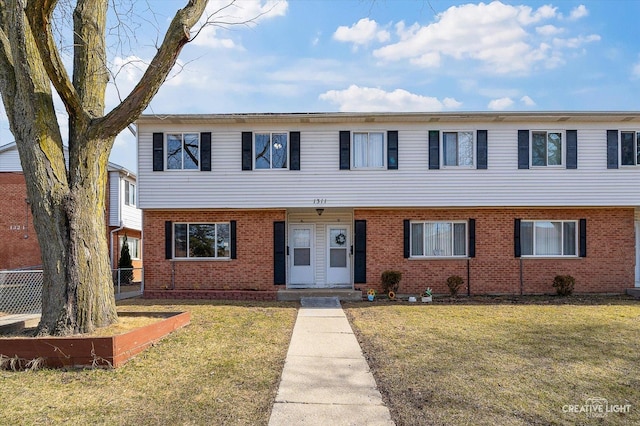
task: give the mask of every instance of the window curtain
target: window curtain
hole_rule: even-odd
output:
[[[354,147],[353,153],[354,157],[354,167],[367,167],[367,143],[368,135],[365,133],[354,133],[353,137]]]
[[[384,153],[384,137],[382,133],[354,133],[353,137],[354,145],[354,167],[383,167]]]
[[[562,222],[535,222],[535,240],[536,244],[535,253],[537,255],[562,255]]]
[[[425,255],[430,256],[450,256],[452,253],[452,227],[450,223],[425,223]]]

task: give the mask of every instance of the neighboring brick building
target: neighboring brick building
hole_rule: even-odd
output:
[[[298,288],[381,289],[380,276],[385,269],[402,271],[400,293],[419,294],[428,286],[438,293],[446,293],[445,279],[458,274],[466,281],[463,291],[472,294],[534,294],[554,292],[551,284],[555,275],[574,275],[578,293],[621,293],[638,283],[638,230],[640,222],[640,154],[640,113],[548,113],[526,113],[353,113],[196,115],[142,116],[138,121],[138,173],[145,239],[145,293],[147,297],[200,297],[274,299],[281,290]]]
[[[29,208],[24,177],[15,143],[0,146],[0,216],[0,270],[5,269],[36,268],[42,264],[39,246],[32,222],[31,209]],[[136,175],[116,164],[109,162],[107,207],[105,214],[107,226],[106,233],[110,246],[112,267],[117,268],[123,235],[127,235],[135,269],[142,267],[141,248],[141,237],[142,233],[141,212],[136,205],[137,200]]]

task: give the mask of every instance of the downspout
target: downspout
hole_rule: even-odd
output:
[[[467,296],[469,297],[471,296],[471,292],[470,283],[471,285],[470,278],[470,260],[471,259],[467,258]]]
[[[113,238],[114,234],[120,231],[125,228],[124,227],[122,220],[120,220],[120,227],[110,231],[110,247],[111,265],[112,269],[116,269],[118,268],[114,268],[114,255]]]

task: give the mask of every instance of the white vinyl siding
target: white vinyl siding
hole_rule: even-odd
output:
[[[484,121],[464,123],[448,123],[441,119],[437,124],[396,122],[392,123],[371,123],[369,131],[385,132],[389,127],[399,131],[398,169],[390,173],[377,169],[339,170],[339,132],[343,130],[359,131],[363,124],[287,122],[276,117],[271,128],[263,120],[254,126],[257,130],[277,132],[284,127],[300,133],[300,170],[293,174],[289,170],[271,169],[266,180],[264,173],[242,173],[240,146],[242,131],[252,130],[252,123],[200,121],[187,125],[168,124],[161,122],[139,124],[138,141],[138,205],[142,208],[168,209],[187,208],[316,208],[315,200],[323,200],[325,208],[392,207],[402,206],[423,207],[468,207],[623,206],[640,206],[640,193],[635,184],[640,181],[640,168],[629,167],[607,170],[606,129],[634,130],[634,123],[587,122],[565,122],[565,129],[578,129],[578,168],[572,171],[562,167],[535,167],[525,170],[518,170],[518,129],[546,129],[548,122]],[[191,132],[212,131],[212,169],[217,172],[204,175],[195,171],[183,171],[179,173],[152,173],[152,132],[171,131]],[[488,130],[488,169],[480,171],[472,168],[454,167],[443,173],[428,169],[428,131],[436,128],[442,132]]]
[[[17,147],[14,146],[13,148],[7,149],[4,151],[0,152],[0,172],[21,172],[22,170],[21,164]]]

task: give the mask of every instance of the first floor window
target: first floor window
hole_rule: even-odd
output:
[[[199,148],[200,146],[198,133],[178,133],[176,134],[167,134],[166,144],[167,146],[167,169],[180,169],[197,170],[199,167]]]
[[[473,132],[463,131],[465,132],[443,132],[443,166],[473,166]]]
[[[136,238],[127,237],[127,243],[130,255],[132,259],[140,259],[140,239]],[[119,239],[119,246],[121,251],[124,244],[124,237],[120,236]]]
[[[437,222],[411,222],[411,257],[463,257],[467,255],[467,222],[451,222],[439,221]]]
[[[288,167],[287,158],[287,153],[288,149],[287,142],[288,133],[256,133],[254,149],[255,157],[255,169],[285,169]]]
[[[640,132],[621,132],[620,146],[621,164],[624,165],[640,165]]]
[[[204,223],[200,224],[178,223],[174,225],[174,257],[179,258],[230,258],[230,223]]]
[[[523,221],[521,223],[521,252],[522,256],[577,256],[578,225],[576,221]]]
[[[384,168],[384,134],[381,132],[371,132],[367,133],[361,132],[357,132],[353,134],[353,168]]]
[[[533,166],[558,166],[562,164],[562,134],[559,132],[533,131],[531,141],[531,161]]]

